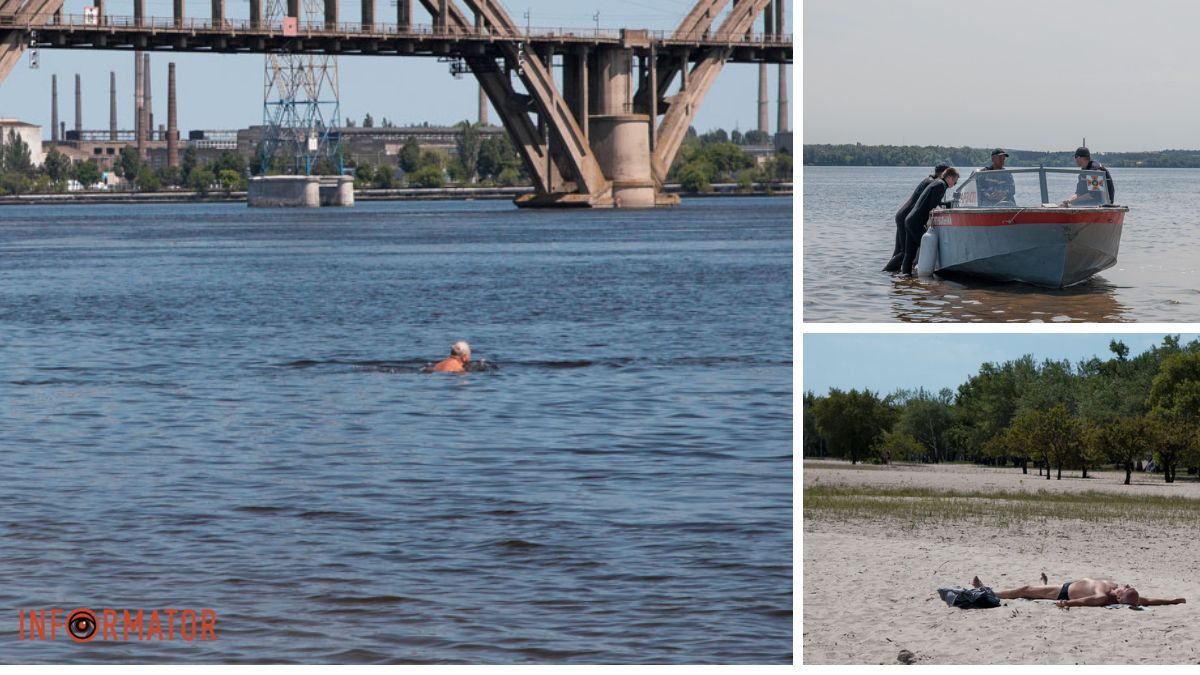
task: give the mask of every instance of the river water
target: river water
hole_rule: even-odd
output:
[[[928,172],[927,168],[863,167],[804,167],[803,234],[804,295],[803,320],[822,322],[953,321],[974,322],[1104,322],[1119,321],[1200,322],[1200,198],[1192,187],[1200,182],[1200,169],[1112,169],[1119,204],[1128,205],[1117,264],[1083,283],[1064,290],[1048,290],[1022,284],[940,279],[905,280],[880,271],[893,251],[895,211]]]
[[[680,208],[654,211],[526,212],[505,203],[367,203],[350,210],[250,210],[241,205],[49,206],[0,209],[0,580],[0,660],[7,662],[791,663],[792,657],[792,199],[687,199]],[[19,609],[213,608],[217,616],[216,641],[124,641],[18,640]],[[458,376],[418,374],[420,366],[443,357],[458,338],[496,369]]]

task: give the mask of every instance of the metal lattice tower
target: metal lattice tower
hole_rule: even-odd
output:
[[[343,168],[339,134],[336,130],[340,117],[340,104],[337,57],[319,54],[273,53],[266,55],[264,73],[264,125],[267,130],[262,144],[261,169],[264,176],[271,169],[273,159],[280,158],[287,173],[311,175],[318,160],[323,157],[329,159],[340,175]],[[323,26],[324,0],[303,0],[299,29],[303,30],[306,25]],[[288,15],[289,0],[268,0],[264,4],[266,25],[280,26]]]

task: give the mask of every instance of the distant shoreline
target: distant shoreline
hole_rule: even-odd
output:
[[[138,192],[134,191],[107,192],[90,192],[58,193],[12,195],[0,197],[0,205],[107,204],[220,203],[243,203],[247,200],[245,191],[221,192],[214,191],[206,195],[193,191]],[[529,187],[476,187],[472,188],[453,187],[449,188],[408,188],[355,190],[355,201],[444,201],[511,200],[530,191]],[[684,193],[676,183],[664,186],[664,193],[679,194],[685,198],[708,197],[793,196],[792,183],[778,184],[777,189],[766,190],[759,187],[747,192],[739,192],[737,184],[713,184],[713,191],[705,193]]]

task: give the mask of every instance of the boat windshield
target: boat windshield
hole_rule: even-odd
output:
[[[1060,204],[1065,200],[1080,195],[1071,205],[1079,207],[1112,205],[1104,171],[1048,168],[1037,167],[982,171],[975,171],[954,188],[952,204],[954,208],[998,208],[1013,207],[1024,208]]]

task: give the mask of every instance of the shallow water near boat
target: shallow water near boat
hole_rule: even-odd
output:
[[[1110,166],[1117,189],[1116,203],[1131,207],[1126,216],[1116,265],[1079,284],[1059,291],[1017,283],[1002,283],[961,277],[906,280],[879,271],[891,254],[895,236],[894,213],[929,169],[925,168],[867,167],[804,167],[804,220],[803,224],[804,320],[863,322],[909,321],[1018,322],[1200,321],[1200,230],[1197,226],[1200,197],[1181,187],[1200,181],[1200,169],[1128,169]]]
[[[273,211],[234,205],[19,207],[0,209],[0,472],[1,602],[15,632],[17,608],[213,608],[217,614],[216,642],[93,642],[5,640],[5,662],[602,663],[790,663],[792,658],[792,201],[784,198],[687,200],[676,210],[526,213],[501,203],[370,203],[349,210]],[[459,338],[497,368],[463,375],[420,374]]]

